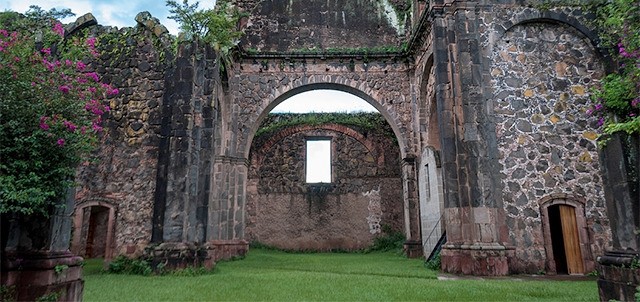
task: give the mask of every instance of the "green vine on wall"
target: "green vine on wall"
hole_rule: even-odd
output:
[[[267,137],[285,128],[301,125],[312,125],[337,124],[351,126],[355,127],[362,131],[379,131],[384,135],[395,140],[395,134],[383,116],[379,113],[359,112],[361,113],[306,113],[302,114],[290,113],[272,113],[267,116],[256,133],[254,138],[258,139],[263,136]]]

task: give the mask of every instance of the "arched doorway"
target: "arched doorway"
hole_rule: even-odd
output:
[[[74,225],[73,238],[71,246],[72,252],[86,258],[103,258],[108,261],[113,257],[113,240],[115,224],[115,208],[109,202],[101,201],[94,201],[78,204],[76,207],[74,215]]]
[[[542,221],[546,254],[547,258],[546,265],[548,274],[583,274],[588,271],[592,270],[594,266],[589,249],[586,222],[584,216],[584,207],[583,203],[562,194],[561,195],[544,199],[541,204]]]

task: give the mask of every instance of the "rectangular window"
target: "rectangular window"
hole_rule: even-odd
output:
[[[306,183],[331,183],[331,141],[327,139],[306,140]]]

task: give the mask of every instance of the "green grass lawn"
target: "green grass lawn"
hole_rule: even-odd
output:
[[[85,267],[85,278],[84,301],[211,301],[234,300],[246,301],[263,300],[290,301],[313,300],[360,300],[467,301],[598,301],[596,281],[547,281],[535,280],[529,281],[507,280],[437,280],[437,273],[425,268],[422,260],[405,258],[389,252],[364,254],[352,253],[293,254],[270,250],[252,249],[244,260],[219,263],[213,273],[196,276],[143,276],[104,274],[99,272],[100,262],[90,260]]]

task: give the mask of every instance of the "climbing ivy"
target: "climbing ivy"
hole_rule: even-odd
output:
[[[342,124],[355,127],[362,131],[379,131],[386,136],[395,140],[395,134],[388,123],[380,113],[375,113],[361,112],[359,113],[306,113],[302,114],[288,113],[272,113],[267,116],[256,133],[255,138],[257,139],[263,136],[267,137],[285,128],[302,125]]]

